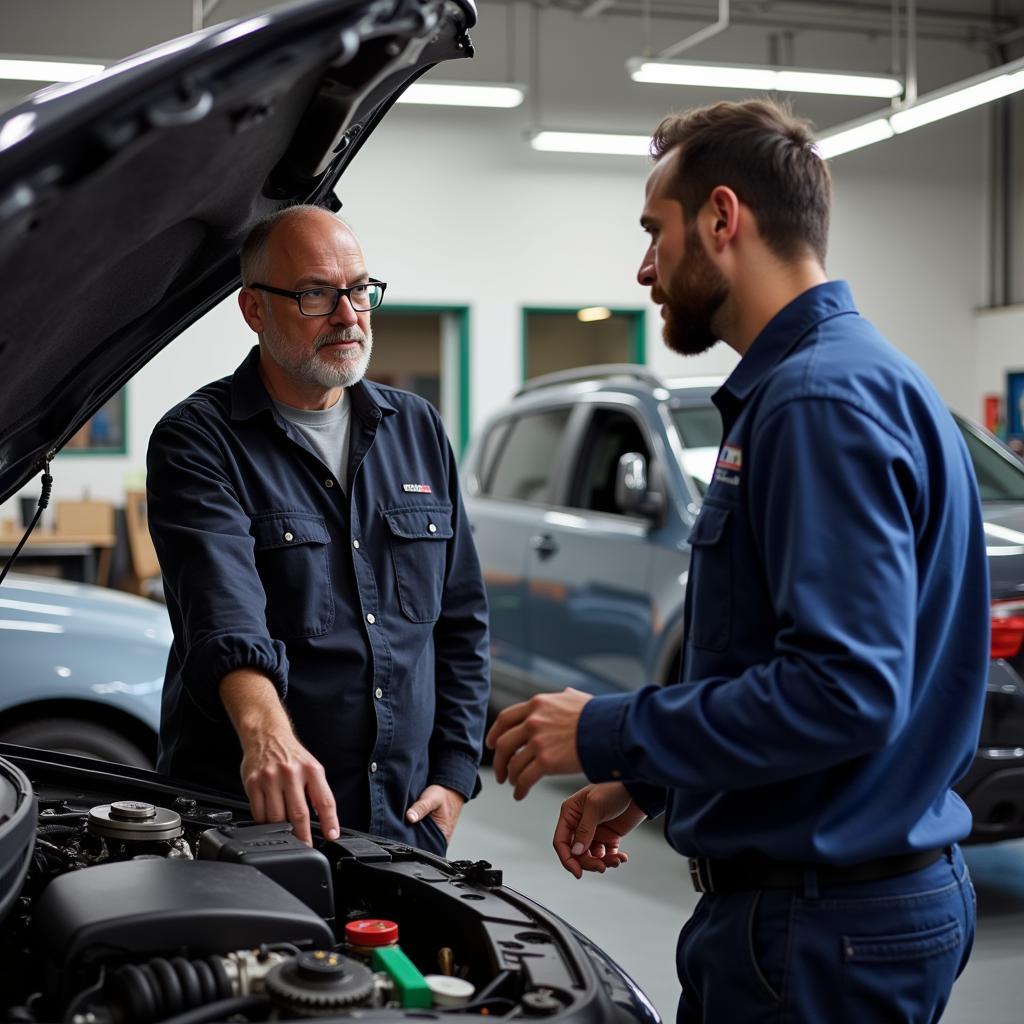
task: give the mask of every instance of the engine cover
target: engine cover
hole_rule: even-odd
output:
[[[325,948],[333,946],[334,936],[324,920],[262,872],[246,865],[205,861],[143,859],[95,866],[56,877],[39,898],[32,928],[40,950],[52,964],[71,967],[130,954],[134,957],[183,952],[192,957],[281,942]]]

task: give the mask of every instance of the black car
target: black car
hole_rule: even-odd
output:
[[[500,871],[485,863],[450,863],[399,843],[353,833],[304,847],[285,825],[253,825],[245,804],[144,771],[5,745],[0,746],[0,1007],[2,1020],[132,1024],[359,1017],[381,1020],[495,1016],[593,1023],[659,1020],[636,986],[592,944],[527,899],[502,887]],[[160,349],[237,286],[239,244],[257,218],[301,201],[337,209],[334,187],[346,166],[405,87],[437,61],[472,55],[473,0],[315,0],[178,40],[111,67],[93,81],[44,90],[0,119],[0,502],[38,474],[85,421]]]

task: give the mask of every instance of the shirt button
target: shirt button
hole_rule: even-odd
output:
[[[376,620],[374,614],[370,613],[366,616],[366,621],[370,624],[374,624]]]
[[[617,769],[613,769],[610,773],[612,778],[617,779],[621,778],[621,771]]]
[[[374,690],[376,699],[381,699],[383,696],[383,689],[378,687]]]
[[[372,762],[370,766],[370,772],[372,773],[376,773],[378,769],[378,766],[376,762]]]
[[[431,534],[437,533],[437,528],[435,524],[431,523],[428,525],[428,529]]]
[[[360,548],[360,544],[358,540],[353,540],[352,544],[354,549],[358,550]]]
[[[334,481],[330,478],[326,478],[324,481],[324,486],[329,489],[334,487]]]
[[[294,537],[293,533],[289,532],[285,532],[283,535],[283,539],[285,542],[289,542],[293,541]]]

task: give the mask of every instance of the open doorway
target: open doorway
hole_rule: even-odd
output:
[[[609,309],[602,307],[581,308],[525,308],[522,312],[522,371],[524,380],[561,370],[601,363],[645,363],[645,314],[643,310]]]
[[[440,413],[454,448],[460,455],[468,440],[469,424],[469,307],[407,306],[388,304],[373,313],[373,353],[367,377],[372,380],[413,392],[430,401]]]

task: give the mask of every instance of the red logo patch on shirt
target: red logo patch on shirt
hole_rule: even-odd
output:
[[[432,492],[430,485],[424,484],[415,484],[407,483],[402,485],[403,491],[409,493],[416,493],[431,494]]]
[[[715,480],[732,485],[738,485],[740,480],[740,474],[742,467],[742,450],[739,446],[724,445],[721,450],[716,465]]]

